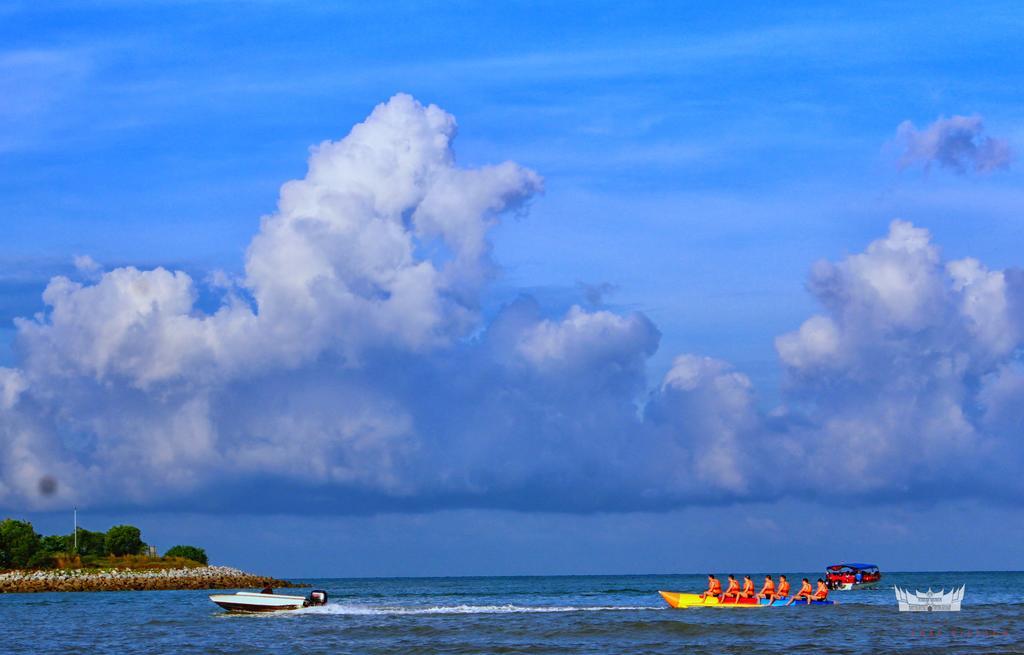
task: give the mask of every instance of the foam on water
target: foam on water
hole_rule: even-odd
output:
[[[418,615],[441,614],[487,614],[510,613],[552,613],[608,611],[662,611],[667,607],[633,606],[526,606],[509,604],[499,605],[468,605],[464,604],[448,606],[371,606],[340,603],[331,603],[324,606],[304,608],[288,614],[326,614],[367,616],[374,615]]]

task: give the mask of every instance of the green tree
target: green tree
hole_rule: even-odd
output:
[[[139,529],[133,526],[125,525],[118,525],[112,527],[107,531],[105,539],[105,549],[108,554],[119,556],[133,554],[131,555],[143,553],[145,546],[141,538],[141,533]]]
[[[187,545],[176,545],[168,550],[165,554],[166,557],[179,557],[191,560],[204,565],[208,564],[207,556],[204,549],[198,547]]]
[[[41,551],[49,555],[53,555],[63,553],[70,553],[72,549],[71,537],[62,535],[52,535],[42,537],[41,542]]]
[[[35,532],[31,523],[7,518],[0,523],[0,567],[7,568],[23,568],[29,566],[35,556],[40,549],[41,543],[40,536]]]
[[[54,560],[53,555],[43,550],[37,550],[27,562],[26,567],[34,569],[41,568],[52,568],[54,565]]]
[[[107,554],[106,538],[106,534],[102,532],[94,532],[80,527],[77,531],[77,554],[84,556],[91,556],[102,557]],[[74,540],[74,533],[66,536],[69,551],[73,550]]]

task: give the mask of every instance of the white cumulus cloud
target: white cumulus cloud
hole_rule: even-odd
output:
[[[97,276],[85,282],[55,276],[42,294],[46,311],[17,321],[17,367],[0,369],[0,506],[42,508],[68,504],[273,511],[301,511],[346,513],[464,507],[597,511],[663,508],[689,503],[763,500],[785,496],[907,497],[922,489],[1008,496],[1022,492],[1015,476],[986,475],[1020,467],[1024,378],[1019,357],[1024,321],[1024,273],[990,270],[974,259],[946,261],[926,230],[901,220],[859,254],[813,266],[808,285],[823,309],[775,343],[788,380],[782,407],[763,413],[749,377],[725,361],[693,354],[680,354],[661,381],[648,381],[647,366],[661,335],[646,315],[578,305],[556,315],[524,295],[485,320],[479,308],[495,271],[488,235],[504,214],[521,211],[543,185],[536,173],[510,162],[467,170],[454,163],[455,118],[400,94],[380,105],[345,137],[313,148],[305,178],[283,184],[277,210],[261,220],[238,278],[215,272],[198,281],[180,270],[79,267]],[[199,292],[220,294],[220,306],[209,312],[197,308]],[[52,497],[37,493],[43,475],[60,482]]]
[[[999,443],[1004,437],[985,429],[985,415],[979,408],[987,398],[990,412],[1002,412],[1009,396],[993,392],[991,385],[1013,388],[999,376],[1015,361],[1021,338],[1022,314],[1011,311],[1013,293],[1002,272],[989,271],[972,259],[943,262],[927,231],[902,221],[894,221],[887,236],[870,244],[864,253],[853,255],[840,262],[816,265],[809,286],[830,315],[812,318],[796,332],[779,337],[776,344],[791,381],[789,399],[803,407],[808,428],[793,426],[812,478],[839,491],[889,494],[929,485],[948,490],[957,488],[954,483],[984,475],[985,465],[1008,465],[985,457],[995,449],[1008,447],[1020,456],[1019,444]]]

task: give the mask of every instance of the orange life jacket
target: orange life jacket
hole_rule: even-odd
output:
[[[778,595],[783,596],[788,596],[790,591],[790,585],[788,581],[780,581],[778,589]]]
[[[740,586],[738,581],[734,579],[729,580],[729,585],[726,591],[727,594],[731,594],[738,593],[740,589]]]
[[[774,592],[775,588],[774,582],[769,579],[764,582],[763,588],[761,592],[763,594]]]
[[[721,583],[716,579],[712,579],[709,583],[709,588],[706,594],[713,595],[721,595]]]
[[[799,593],[802,595],[810,595],[812,591],[812,588],[809,582],[803,582]]]
[[[824,600],[827,596],[829,591],[827,587],[824,583],[820,582],[817,585],[817,589],[815,595],[817,597],[819,597]]]
[[[743,592],[753,595],[755,586],[752,580],[746,579],[743,584]]]

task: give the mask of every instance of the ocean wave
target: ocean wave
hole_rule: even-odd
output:
[[[599,611],[662,611],[665,607],[637,606],[528,606],[508,604],[502,605],[468,605],[464,604],[447,606],[373,606],[332,603],[324,606],[305,608],[294,613],[305,614],[368,615],[434,615],[459,614],[539,613],[592,612]]]

